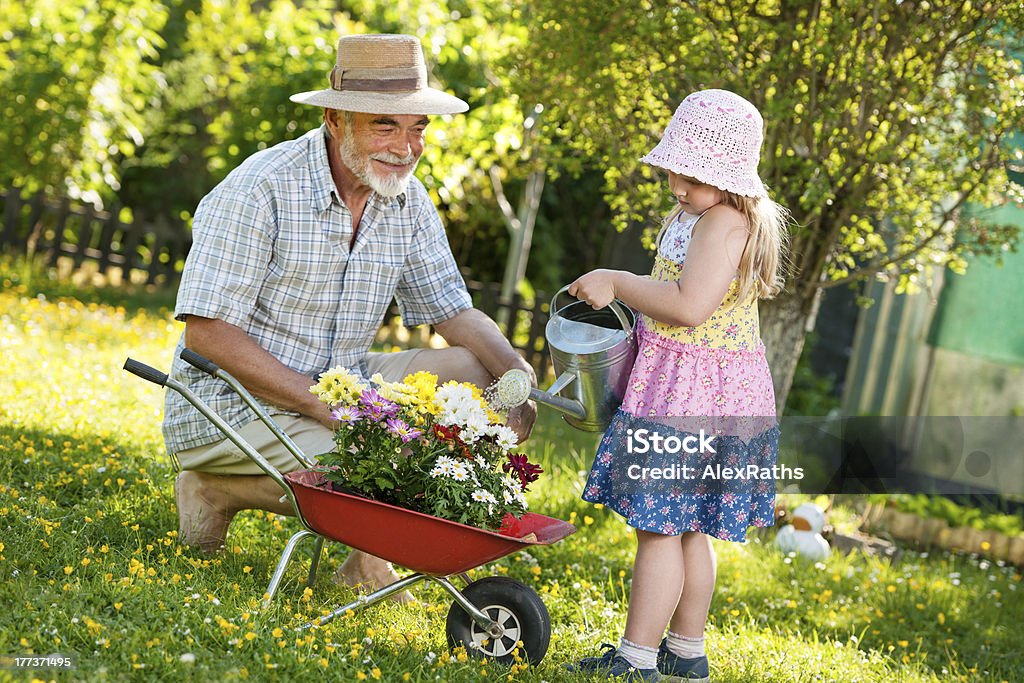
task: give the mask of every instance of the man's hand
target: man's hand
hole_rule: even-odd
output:
[[[530,400],[525,403],[509,410],[508,415],[507,424],[517,435],[519,443],[526,441],[529,437],[536,420],[537,412],[537,407],[534,401]]]
[[[491,378],[500,378],[507,370],[516,369],[524,371],[529,377],[531,386],[537,386],[536,372],[511,345],[491,318],[476,308],[463,310],[455,317],[434,326],[450,346],[464,348],[471,352],[482,366],[481,370],[491,376],[482,386],[489,383]],[[521,442],[529,437],[536,418],[537,408],[532,401],[509,411],[508,426],[515,431]]]

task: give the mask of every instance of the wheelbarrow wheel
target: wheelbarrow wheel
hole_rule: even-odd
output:
[[[451,648],[463,646],[469,655],[494,660],[503,664],[514,664],[517,658],[536,664],[542,660],[549,645],[551,634],[550,616],[543,601],[534,590],[517,581],[502,577],[487,577],[469,584],[462,592],[467,600],[503,627],[504,633],[499,637],[492,637],[481,627],[455,602],[450,609],[446,623],[447,640]]]

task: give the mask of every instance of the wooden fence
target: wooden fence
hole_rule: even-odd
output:
[[[21,253],[40,258],[48,267],[67,262],[71,270],[78,270],[87,262],[95,265],[101,273],[110,274],[111,269],[117,269],[121,282],[159,283],[172,286],[179,276],[191,243],[191,231],[182,221],[172,223],[165,219],[147,220],[144,211],[135,208],[132,222],[121,221],[121,209],[116,206],[100,211],[87,204],[73,202],[66,197],[55,198],[39,193],[25,197],[17,188],[0,192],[3,203],[3,225],[0,234],[0,251]],[[511,342],[542,377],[547,364],[544,330],[548,317],[548,297],[539,291],[531,301],[516,294],[510,298],[500,297],[500,284],[477,281],[464,272],[475,306],[497,320],[508,321],[503,328]],[[393,304],[386,318],[389,327],[381,336],[382,341],[398,345],[429,343],[429,337],[407,332],[396,333],[397,306]]]
[[[113,267],[120,270],[122,281],[133,281],[139,274],[146,283],[169,282],[179,275],[190,244],[190,232],[183,222],[173,224],[165,219],[147,220],[143,212],[135,210],[132,222],[121,221],[121,208],[115,205],[108,210],[96,210],[92,205],[73,202],[66,197],[52,198],[40,192],[25,198],[18,189],[8,189],[0,194],[3,201],[3,228],[0,234],[0,249],[7,251],[15,250],[39,257],[48,265],[53,266],[63,257],[70,259],[74,269],[79,269],[86,260],[96,263],[102,273]]]

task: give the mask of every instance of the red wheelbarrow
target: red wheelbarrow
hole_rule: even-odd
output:
[[[268,427],[304,468],[283,475],[187,387],[153,368],[129,358],[123,368],[144,379],[179,392],[266,473],[280,485],[304,528],[290,537],[273,574],[262,605],[266,607],[274,597],[297,545],[306,538],[316,539],[306,586],[314,583],[324,541],[331,540],[373,554],[414,573],[305,624],[303,628],[324,625],[340,615],[366,607],[427,580],[443,587],[454,599],[446,620],[447,641],[451,647],[464,646],[469,653],[509,664],[515,660],[517,647],[529,662],[537,664],[546,653],[551,634],[550,617],[540,596],[532,588],[507,577],[488,577],[471,582],[464,572],[527,547],[551,544],[575,532],[573,524],[531,512],[518,519],[508,514],[498,532],[488,531],[334,490],[314,468],[317,463],[304,454],[239,382],[213,362],[186,348],[180,357],[201,370],[226,382]],[[449,580],[456,575],[467,584],[461,591]]]

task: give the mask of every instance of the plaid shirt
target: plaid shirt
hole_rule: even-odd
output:
[[[393,297],[397,300],[405,326],[441,323],[471,306],[471,300],[453,258],[441,220],[423,185],[413,177],[405,194],[389,199],[372,194],[363,213],[354,247],[350,248],[353,230],[351,213],[337,196],[326,154],[324,127],[249,157],[199,203],[193,222],[193,243],[182,276],[175,309],[176,320],[192,315],[223,320],[238,327],[289,368],[312,378],[338,364],[363,372],[366,355]],[[175,351],[171,377],[188,386],[235,429],[256,417],[224,383],[193,368],[177,357],[184,344],[183,334]],[[224,436],[176,392],[167,391],[163,434],[170,454],[220,440]]]

